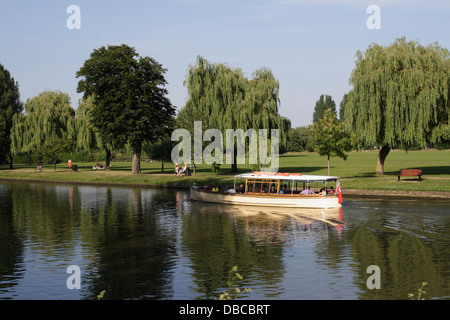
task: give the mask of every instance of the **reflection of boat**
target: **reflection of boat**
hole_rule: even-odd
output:
[[[232,205],[232,206],[210,203],[200,203],[195,201],[190,203],[189,212],[196,213],[211,214],[209,213],[231,215],[236,218],[246,219],[250,219],[253,221],[263,221],[267,223],[273,222],[278,224],[283,222],[290,221],[303,225],[310,225],[318,221],[320,221],[341,230],[344,225],[342,207],[338,208],[330,208],[326,209],[322,208],[306,208],[274,207],[268,207],[266,208],[258,206],[238,205]]]
[[[234,188],[229,188],[236,191],[236,179],[246,180],[242,185],[244,189],[242,193],[230,193],[207,188],[201,188],[195,186],[191,188],[191,199],[207,202],[230,204],[285,207],[310,208],[337,208],[341,207],[342,195],[339,183],[337,177],[280,173],[255,172],[242,174],[235,176]],[[316,193],[312,191],[309,195],[307,191],[318,185],[324,189],[324,193]],[[329,184],[334,182],[336,185],[336,192],[332,194],[329,193]]]

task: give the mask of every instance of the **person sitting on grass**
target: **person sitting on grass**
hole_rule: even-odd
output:
[[[181,176],[180,168],[179,167],[177,163],[175,166],[175,173],[177,176]]]

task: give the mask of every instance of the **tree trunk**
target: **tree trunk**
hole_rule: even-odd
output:
[[[330,163],[330,156],[328,153],[328,176],[331,176]]]
[[[384,173],[384,163],[386,158],[390,151],[390,149],[389,145],[384,145],[379,152],[377,161],[376,172],[377,175],[383,175]]]
[[[141,172],[140,167],[140,163],[142,144],[140,143],[137,143],[133,144],[133,150],[132,169],[132,173],[135,174],[140,174]]]
[[[9,165],[10,169],[13,169],[13,155],[10,151],[9,156]]]
[[[234,173],[238,171],[237,166],[237,148],[235,144],[233,147],[233,162],[231,166],[231,172]]]
[[[106,154],[106,162],[105,160],[106,164],[105,165],[108,170],[110,168],[111,152],[108,148],[105,148]]]

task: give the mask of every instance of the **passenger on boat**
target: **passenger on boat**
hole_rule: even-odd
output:
[[[240,184],[239,191],[241,193],[245,193],[245,188],[243,184]]]
[[[319,194],[322,195],[326,195],[326,193],[325,188],[321,188]]]
[[[330,187],[329,192],[329,194],[335,194],[335,191],[333,187]]]
[[[311,190],[309,186],[308,187],[308,188],[303,190],[300,194],[305,195],[310,194],[314,194],[314,191]]]
[[[236,193],[236,190],[233,188],[229,187],[225,192],[226,193],[234,193],[232,194]]]
[[[283,189],[284,192],[286,193],[290,192],[290,190],[288,186],[286,185],[288,184],[284,184]]]
[[[219,192],[219,190],[218,186],[214,186],[212,189],[212,192]]]

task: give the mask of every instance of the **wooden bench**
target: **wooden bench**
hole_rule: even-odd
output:
[[[422,172],[422,170],[420,169],[402,169],[400,173],[398,175],[397,173],[398,179],[398,181],[400,181],[400,177],[403,176],[418,176],[419,181],[421,180]]]
[[[37,166],[35,170],[35,172],[41,172],[42,170],[42,166]]]

